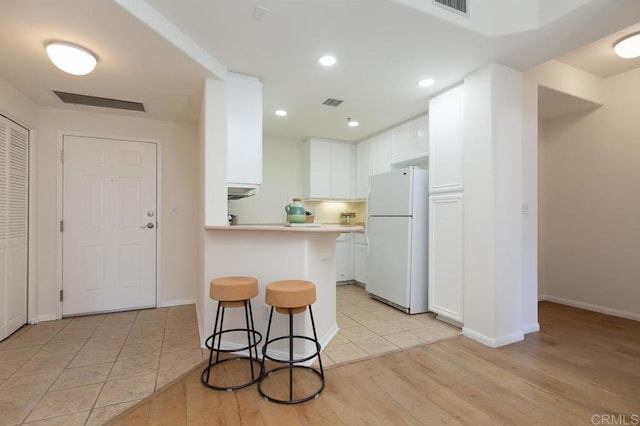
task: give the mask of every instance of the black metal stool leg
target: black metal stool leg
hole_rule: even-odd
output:
[[[262,348],[262,355],[263,355],[262,359],[260,376],[261,378],[264,376],[265,370],[265,362],[267,358],[267,346],[268,346],[270,330],[272,322],[274,308],[272,307],[271,307],[266,336],[265,341],[265,343]]]
[[[289,331],[287,335],[270,339],[270,331],[272,320],[274,306],[271,309],[265,343],[262,349],[263,356],[260,380],[258,386],[258,390],[261,396],[270,401],[283,404],[295,404],[311,400],[317,397],[323,390],[325,386],[325,382],[324,371],[320,355],[321,347],[317,337],[317,333],[313,316],[310,305],[309,305],[313,334],[313,338],[307,336],[295,335],[293,331],[293,309],[288,307],[289,325]],[[307,370],[310,371],[318,376],[320,380],[320,386],[318,390],[312,394],[299,399],[294,400],[293,391],[293,369]],[[269,395],[263,391],[262,386],[266,379],[274,373],[288,369],[289,385],[288,399],[279,399]],[[300,359],[294,359],[294,339],[300,339],[309,341],[314,343],[315,347],[315,352],[310,355]],[[282,340],[286,340],[289,344],[289,354],[288,359],[280,359],[267,355],[269,345]],[[284,365],[266,371],[265,364],[267,359]],[[315,359],[317,356],[320,369],[299,364]]]
[[[216,314],[216,318],[215,319],[213,332],[211,336],[211,343],[209,359],[208,365],[211,365],[212,363],[213,350],[215,337],[217,330],[219,316],[221,307],[218,303]],[[210,377],[210,369],[207,369],[206,381],[208,382]],[[205,341],[205,346],[207,345],[208,337]]]
[[[293,401],[293,363],[294,365],[293,356],[293,310],[289,307],[289,396],[289,401]]]
[[[313,315],[311,306],[310,305],[308,306],[310,315],[313,333],[315,342],[316,342],[317,348],[317,353],[319,365],[323,382],[323,388],[324,386],[324,372],[322,363],[321,358],[319,343],[316,331],[315,323]]]
[[[257,360],[259,359],[258,357],[257,344],[256,337],[254,333],[252,333],[253,341],[254,358]],[[255,330],[255,328],[252,310],[252,306],[250,302],[249,302],[248,306],[251,325],[251,330]]]
[[[251,379],[255,381],[255,375],[253,369],[253,355],[251,351],[251,334],[252,327],[250,330],[248,304],[250,307],[250,303],[248,300],[244,300],[244,305],[245,321],[247,333],[247,340],[249,348],[248,352],[249,352],[250,367],[251,373]]]
[[[260,376],[256,376],[254,368],[254,363],[260,363],[257,354],[257,346],[262,340],[262,336],[259,332],[255,330],[251,308],[250,300],[243,300],[245,315],[245,329],[237,328],[224,330],[224,319],[226,308],[223,303],[219,302],[215,318],[213,334],[205,340],[205,346],[210,349],[209,362],[201,374],[201,381],[204,385],[213,389],[230,391],[243,388],[255,383],[259,380]],[[211,373],[212,368],[219,364],[236,360],[245,360],[249,361],[251,372],[251,379],[247,382],[231,386],[220,386],[210,383]],[[241,348],[231,349],[221,349],[222,335],[231,332],[246,332],[247,336],[247,345]],[[220,359],[220,354],[226,352],[228,353],[244,351],[246,349],[249,353],[249,357],[241,356]],[[216,355],[214,361],[213,354],[216,350]]]

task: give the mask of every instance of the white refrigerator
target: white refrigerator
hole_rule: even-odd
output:
[[[370,177],[369,194],[367,202],[367,218],[366,231],[369,249],[366,290],[373,297],[411,314],[428,312],[428,170],[411,167]]]

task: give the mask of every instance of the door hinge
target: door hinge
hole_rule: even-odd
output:
[[[60,232],[63,232],[64,230],[64,222],[62,219],[60,222]]]
[[[64,150],[62,150],[60,154],[60,160],[63,165],[64,163]]]
[[[63,290],[60,290],[60,300],[62,303],[63,299]]]

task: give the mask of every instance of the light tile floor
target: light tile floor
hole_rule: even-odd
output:
[[[409,315],[369,297],[363,287],[353,285],[341,285],[337,287],[337,320],[340,330],[322,353],[323,366],[331,366],[339,363],[350,362],[420,344],[435,342],[452,338],[460,334],[460,329],[451,325],[435,319],[435,314],[430,313],[413,315]]]
[[[101,425],[199,364],[208,354],[199,347],[198,329],[194,304],[175,307],[86,316],[47,322],[24,327],[0,343],[0,426],[17,424],[50,425]],[[435,319],[433,314],[408,315],[368,297],[365,290],[357,285],[344,285],[337,288],[337,319],[340,331],[323,352],[322,359],[325,366],[354,361],[416,345],[455,337],[460,333],[459,329]]]
[[[86,316],[47,322],[24,327],[0,343],[0,425],[20,424],[55,425],[100,425],[191,369],[204,359],[200,345],[194,304],[175,307]]]

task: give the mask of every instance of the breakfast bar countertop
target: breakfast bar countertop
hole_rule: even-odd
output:
[[[342,226],[338,224],[324,224],[287,226],[281,224],[270,224],[205,226],[204,238],[205,252],[203,281],[198,296],[199,330],[208,330],[214,322],[217,304],[209,298],[209,283],[212,278],[227,276],[254,276],[259,282],[259,295],[253,303],[258,315],[254,313],[255,329],[264,334],[267,330],[268,310],[265,300],[266,287],[270,282],[295,279],[310,281],[315,284],[317,297],[313,309],[317,336],[323,349],[338,332],[336,298],[336,238],[343,233],[362,232],[363,226]],[[317,348],[309,342],[304,341],[294,343],[295,359],[310,357]],[[313,331],[305,317],[299,316],[295,320],[297,333],[311,336]],[[229,348],[242,347],[241,337],[232,334],[224,337],[222,344]],[[230,316],[228,322],[232,328],[241,328],[247,319],[239,314],[234,317]],[[288,334],[286,320],[273,325],[272,333],[283,336]],[[205,342],[206,333],[202,333],[202,348]]]
[[[281,224],[257,224],[249,225],[236,225],[214,226],[205,226],[205,229],[219,231],[257,231],[280,232],[302,232],[325,233],[329,232],[336,233],[336,232],[340,233],[363,232],[363,226],[347,226],[330,224],[318,226],[288,226]]]

